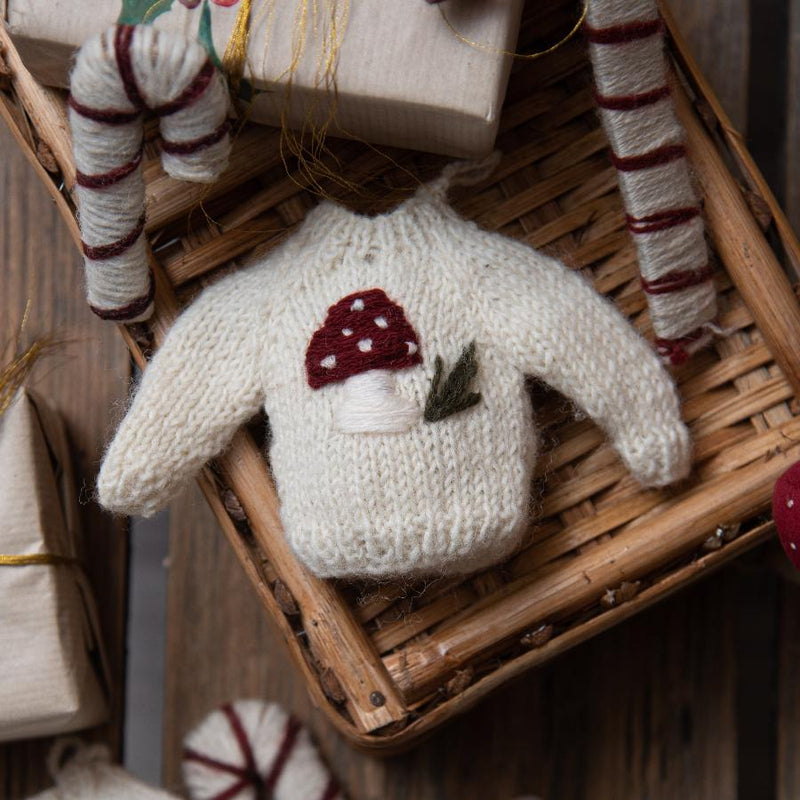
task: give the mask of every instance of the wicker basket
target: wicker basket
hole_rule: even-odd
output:
[[[427,583],[347,584],[317,580],[298,564],[282,535],[276,498],[256,426],[238,434],[233,444],[199,479],[207,500],[267,610],[280,629],[318,705],[345,735],[364,748],[398,750],[472,704],[511,678],[624,619],[765,539],[773,530],[767,514],[774,480],[800,453],[800,420],[794,396],[800,389],[800,308],[764,231],[796,268],[800,262],[800,249],[784,217],[680,39],[665,9],[677,68],[676,95],[715,253],[722,325],[733,332],[675,372],[696,444],[696,468],[688,485],[674,491],[644,491],[636,485],[591,422],[570,418],[558,395],[532,387],[550,448],[535,488],[541,507],[529,544],[506,563],[465,580],[440,580]],[[545,59],[518,64],[510,84],[498,145],[505,154],[498,172],[484,184],[455,197],[462,214],[549,251],[592,276],[598,289],[611,297],[645,335],[652,335],[612,167],[594,110],[590,71],[582,42],[573,41]],[[216,270],[236,268],[235,259],[258,248],[264,252],[283,239],[316,201],[298,174],[288,176],[280,155],[277,131],[252,127],[239,134],[229,171],[211,190],[175,182],[161,172],[154,135],[147,144],[148,235],[157,283],[156,313],[149,327],[121,328],[135,358],[143,365],[181,308]],[[40,87],[25,71],[6,36],[0,33],[5,50],[0,111],[51,192],[78,241],[70,190],[74,179],[62,94]],[[410,174],[427,179],[442,167],[442,159],[411,152],[374,150],[356,142],[331,143],[348,179],[368,188],[356,196],[332,182],[326,192],[359,210],[378,211],[395,204],[410,188]],[[556,35],[567,23],[575,3],[528,4],[521,41]]]

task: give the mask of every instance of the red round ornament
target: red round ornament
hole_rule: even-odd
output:
[[[776,482],[773,493],[772,511],[779,538],[786,553],[795,568],[800,569],[800,462],[797,462],[785,472]]]

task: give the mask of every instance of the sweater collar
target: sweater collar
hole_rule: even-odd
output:
[[[433,192],[424,184],[416,193],[387,212],[371,216],[360,214],[336,202],[324,200],[308,212],[296,235],[305,244],[320,244],[328,240],[354,239],[364,237],[374,237],[383,241],[397,239],[409,243],[430,244],[454,224],[463,224],[462,220],[439,193]]]

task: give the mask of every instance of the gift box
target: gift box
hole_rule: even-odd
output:
[[[90,727],[105,720],[108,712],[108,688],[95,607],[86,578],[80,567],[77,550],[77,495],[73,483],[65,431],[61,419],[38,395],[22,390],[11,407],[0,419],[0,579],[0,607],[2,611],[2,647],[0,653],[0,742],[54,734]]]
[[[254,91],[247,119],[268,124],[320,130],[330,122],[329,133],[376,143],[459,156],[476,156],[488,153],[493,147],[511,63],[520,21],[522,0],[449,4],[446,18],[437,7],[418,0],[395,3],[375,0],[311,3],[307,0],[273,3],[264,1],[251,4],[245,74]],[[69,3],[58,0],[5,0],[5,22],[26,67],[45,85],[66,87],[74,51],[87,39],[115,22],[120,12],[121,0]],[[203,12],[198,4],[173,2],[169,10],[152,19],[155,26],[197,38]],[[222,59],[231,41],[242,5],[216,2],[209,5],[214,50]],[[335,79],[335,119],[331,120],[333,94],[332,75]]]

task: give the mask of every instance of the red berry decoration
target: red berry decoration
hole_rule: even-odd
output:
[[[796,569],[800,569],[800,462],[797,462],[785,472],[777,481],[773,493],[773,502],[772,506],[773,516],[781,543],[788,557]]]

